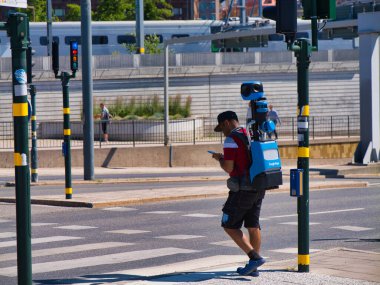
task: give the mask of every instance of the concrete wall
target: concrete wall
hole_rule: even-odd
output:
[[[216,166],[217,162],[208,155],[207,150],[214,150],[218,152],[222,152],[222,144],[213,144],[191,145],[176,145],[171,147],[159,146],[153,147],[149,146],[143,147],[109,148],[95,149],[95,159],[94,163],[96,167],[169,167],[170,163],[172,167]],[[310,146],[310,158],[324,158],[328,159],[341,158],[350,158],[352,157],[358,143],[358,138],[352,138],[350,139],[339,139],[320,141],[311,141]],[[61,150],[38,150],[39,168],[64,167],[64,161]],[[280,142],[280,157],[284,159],[291,158],[297,158],[297,146],[296,142]],[[14,168],[13,156],[13,152],[1,152],[0,168]],[[72,149],[72,167],[83,167],[83,150],[79,149]]]

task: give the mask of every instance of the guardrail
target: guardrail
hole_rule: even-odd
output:
[[[191,53],[169,54],[169,64],[171,67],[192,66],[208,66],[239,65],[260,64],[283,63],[287,63],[291,64],[294,60],[291,53],[287,51],[257,51],[253,52],[216,53],[201,52],[203,53]],[[164,54],[148,54],[144,55],[128,54],[115,54],[113,55],[101,55],[93,56],[93,67],[95,70],[152,67],[163,67],[164,63]],[[359,49],[353,49],[341,50],[335,49],[321,50],[312,55],[312,61],[317,62],[352,61],[359,61]],[[46,56],[33,57],[35,63],[33,67],[33,71],[38,72],[51,72],[51,58]],[[11,72],[12,61],[10,57],[2,57],[0,60],[0,73],[6,73]],[[60,56],[60,65],[62,69],[70,69],[70,61],[68,56]]]
[[[151,145],[164,144],[164,120],[114,120],[107,124],[107,131],[109,135],[109,142],[102,142],[103,134],[102,125],[103,121],[94,121],[94,146],[100,148],[105,145],[110,145],[131,146],[153,144]],[[215,133],[213,130],[216,123],[216,118],[196,118],[192,119],[170,120],[169,127],[169,131],[170,143],[175,144],[187,143],[188,144],[197,144],[213,142],[218,142],[222,143],[224,138],[221,133]],[[309,124],[310,140],[321,138],[328,138],[360,136],[360,124],[359,115],[351,115],[349,116],[311,116]],[[60,148],[63,140],[63,121],[46,121],[37,123],[38,148]],[[280,140],[297,141],[297,117],[281,117],[282,124],[277,126],[277,132]],[[0,124],[0,150],[8,150],[13,149],[14,144],[13,139],[13,122],[4,122]],[[81,148],[83,145],[83,126],[81,121],[73,121],[71,124],[71,144],[73,148]]]

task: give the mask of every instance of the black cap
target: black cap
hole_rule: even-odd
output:
[[[220,124],[226,120],[234,120],[238,121],[238,118],[236,113],[232,111],[227,111],[220,113],[217,118],[218,124],[214,129],[215,132],[221,132]]]

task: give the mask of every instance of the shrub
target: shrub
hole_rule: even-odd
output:
[[[154,95],[153,98],[148,98],[145,102],[141,101],[138,103],[136,103],[136,98],[132,97],[128,102],[122,97],[118,97],[112,104],[106,105],[110,113],[114,119],[119,118],[130,119],[134,120],[140,118],[156,119],[156,120],[164,118],[164,104],[160,102],[158,95]],[[180,118],[188,118],[191,114],[191,104],[192,100],[191,96],[187,96],[184,106],[181,105],[181,95],[177,94],[174,98],[170,97],[169,100],[169,113],[170,117],[175,119]],[[94,101],[94,115],[100,114],[101,111],[99,105]]]

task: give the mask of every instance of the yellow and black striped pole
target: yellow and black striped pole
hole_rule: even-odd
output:
[[[38,182],[38,158],[37,141],[36,120],[36,90],[35,86],[32,84],[30,85],[31,103],[32,107],[31,126],[32,137],[31,158],[31,181],[34,182]]]
[[[63,93],[63,106],[64,128],[63,132],[64,136],[63,148],[63,152],[65,159],[65,191],[66,199],[72,199],[72,189],[71,166],[71,144],[70,137],[71,139],[70,118],[69,92],[69,81],[72,76],[66,72],[61,72],[61,78]]]
[[[17,258],[18,284],[28,285],[32,284],[31,230],[30,181],[30,175],[28,161],[29,150],[28,141],[28,129],[27,72],[26,55],[28,44],[28,28],[29,24],[27,15],[20,13],[10,14],[6,25],[8,34],[10,38],[12,54],[12,75],[13,105],[14,145],[15,181],[16,199],[16,215],[17,237]]]
[[[303,190],[303,195],[297,198],[298,228],[298,272],[309,272],[310,259],[309,252],[309,69],[311,52],[312,48],[308,39],[297,39],[293,47],[297,61],[298,102],[297,113],[298,145],[298,152],[297,169],[303,169],[303,178],[302,182]]]

